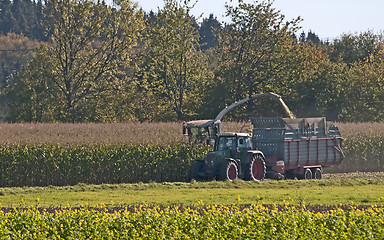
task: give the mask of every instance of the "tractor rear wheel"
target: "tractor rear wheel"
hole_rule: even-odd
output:
[[[265,179],[266,169],[264,158],[260,155],[254,155],[248,165],[246,166],[244,178],[246,180],[259,181]]]
[[[218,180],[225,180],[232,181],[237,179],[238,177],[238,168],[236,164],[232,161],[228,161],[222,165],[221,166],[218,172],[217,177]]]

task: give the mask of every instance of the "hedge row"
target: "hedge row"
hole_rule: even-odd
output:
[[[154,181],[158,182],[171,181],[186,181],[190,165],[193,160],[204,157],[207,151],[207,147],[181,144],[163,145],[135,144],[129,144],[125,145],[69,145],[65,146],[49,145],[18,145],[0,146],[0,186],[22,186],[73,185],[81,182],[90,184],[113,183],[122,183],[145,182]]]

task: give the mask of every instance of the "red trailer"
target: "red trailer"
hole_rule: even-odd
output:
[[[337,127],[331,122],[327,122],[325,117],[313,118],[298,118],[294,119],[274,117],[272,118],[251,118],[253,129],[252,141],[253,149],[262,151],[265,157],[266,169],[266,177],[273,178],[292,178],[296,177],[300,179],[321,179],[323,170],[323,167],[340,164],[344,158],[342,147],[343,140]]]

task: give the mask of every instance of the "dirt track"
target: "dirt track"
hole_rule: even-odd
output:
[[[376,178],[383,178],[384,176],[384,172],[353,172],[351,173],[327,173],[323,174],[323,179],[335,179],[346,178],[350,179],[359,178],[371,179]]]

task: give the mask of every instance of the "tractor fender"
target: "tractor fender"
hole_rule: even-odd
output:
[[[231,161],[235,163],[238,168],[239,166],[240,159],[239,161],[239,159],[229,158],[224,159],[227,161]]]
[[[258,150],[249,150],[248,153],[251,153],[253,155],[259,154],[262,155],[262,156],[265,160],[265,157],[262,151]]]

